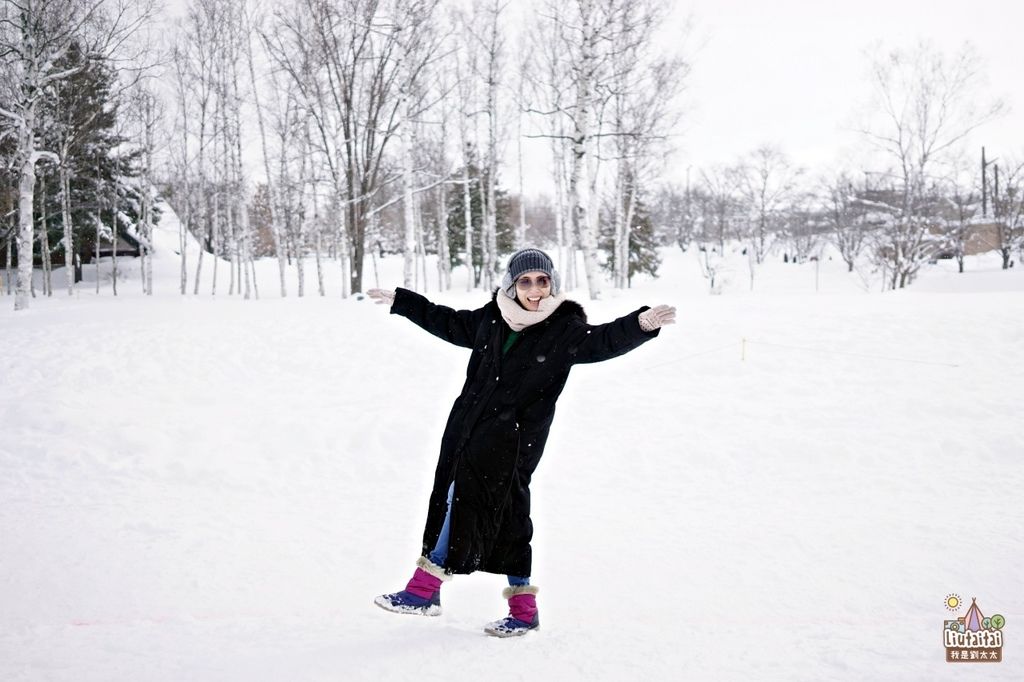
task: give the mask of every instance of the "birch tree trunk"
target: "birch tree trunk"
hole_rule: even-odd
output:
[[[447,187],[449,175],[449,168],[447,156],[448,132],[447,122],[450,110],[446,103],[446,98],[441,102],[440,139],[438,166],[441,179],[435,193],[437,217],[438,263],[438,287],[440,291],[451,290],[451,267],[448,222],[447,193]],[[442,86],[442,91],[448,91],[447,87]]]
[[[222,212],[220,207],[221,193],[218,189],[213,195],[213,209],[211,218],[212,240],[212,272],[211,295],[216,296],[219,256],[221,237],[220,233]]]
[[[497,218],[496,183],[497,168],[496,139],[497,135],[496,88],[496,80],[492,80],[489,84],[488,107],[488,142],[486,188],[484,207],[484,218],[486,229],[487,245],[486,276],[485,280],[487,290],[493,289],[496,285],[495,279],[497,275],[498,267]]]
[[[350,263],[350,257],[349,240],[347,230],[347,212],[341,208],[341,192],[343,187],[336,187],[336,194],[338,205],[336,212],[338,223],[339,239],[340,243],[338,251],[339,261],[343,276],[342,279],[342,298],[347,298],[350,294],[351,279],[353,275]],[[375,279],[375,287],[380,287],[379,280]],[[340,175],[337,182],[343,182]]]
[[[188,244],[186,234],[186,226],[191,222],[192,218],[191,202],[186,198],[185,217],[183,221],[179,216],[179,229],[180,271],[179,287],[181,295],[186,295],[187,291],[187,248]],[[186,194],[188,186],[186,182]]]
[[[235,292],[236,271],[240,265],[238,257],[237,235],[235,229],[234,209],[230,205],[225,208],[227,216],[228,252],[229,282],[229,290],[228,295],[233,296]]]
[[[15,298],[15,311],[28,309],[31,292],[33,268],[33,247],[34,237],[33,230],[34,192],[36,181],[35,165],[41,155],[35,151],[34,133],[35,121],[35,102],[26,111],[22,125],[21,138],[19,148],[24,150],[19,183],[19,215],[17,283]]]
[[[322,231],[319,224],[317,224],[315,246],[315,256],[318,284],[318,292],[321,297],[325,296],[325,290],[322,263]]]
[[[145,205],[144,208],[144,224],[145,236],[147,243],[145,246],[146,260],[145,283],[145,294],[152,297],[153,291],[153,247],[154,229],[152,211],[152,200],[151,187],[148,182],[144,190]]]
[[[467,291],[471,291],[477,284],[476,280],[474,263],[473,258],[473,228],[471,204],[471,190],[470,185],[471,181],[469,173],[468,160],[463,167],[462,189],[463,195],[463,219],[465,227],[465,262],[468,269],[467,287]]]
[[[312,195],[314,214],[314,218],[313,222],[316,233],[315,238],[315,260],[318,284],[318,292],[321,297],[325,296],[325,291],[323,270],[322,263],[322,223],[319,212],[319,194],[314,184]]]
[[[41,263],[43,271],[43,293],[48,297],[52,295],[51,280],[51,265],[49,257],[48,219],[46,201],[46,184],[44,175],[40,183],[40,194],[41,226],[39,238],[41,257]]]
[[[593,89],[597,63],[596,47],[597,33],[593,24],[593,0],[578,0],[581,23],[581,53],[576,91],[576,113],[572,135],[572,168],[569,183],[569,201],[573,230],[584,256],[584,268],[591,300],[599,298],[601,290],[597,256],[597,241],[589,207],[591,202],[590,192],[591,184],[588,174],[591,117],[593,106]]]
[[[461,148],[462,166],[462,176],[463,210],[465,253],[464,260],[468,271],[467,282],[467,291],[471,291],[476,286],[473,256],[473,228],[472,224],[470,174],[471,153],[468,128],[470,121],[473,96],[473,89],[471,81],[467,74],[463,72],[462,61],[457,53],[456,60],[457,78],[460,104],[458,113],[459,129],[459,139]]]
[[[199,250],[195,275],[194,296],[199,294],[203,261],[207,246],[212,240],[211,234],[213,229],[210,209],[210,200],[207,193],[205,170],[206,118],[206,103],[202,102],[200,108],[199,147],[197,164],[198,168],[199,185],[197,197],[197,203],[200,208],[201,234],[199,241]]]
[[[209,215],[208,211],[204,211],[201,217],[204,227],[202,236],[199,240],[199,250],[196,269],[194,287],[194,295],[198,295],[200,286],[202,269],[206,245],[210,240],[209,236],[211,227],[209,220]]]
[[[449,238],[446,183],[442,182],[437,189],[438,239],[438,260],[439,290],[446,291],[451,289],[450,247],[448,242]]]
[[[12,248],[13,242],[13,232],[11,237],[10,235],[6,241],[6,252],[5,256],[6,272],[6,295],[12,295],[12,283],[13,277],[11,263],[12,265],[13,252]]]
[[[422,292],[426,293],[429,287],[427,274],[426,259],[422,213],[420,205],[417,203],[414,208],[416,231],[415,237],[416,241],[416,261],[417,281],[421,273],[423,286]]]
[[[148,189],[145,185],[142,188],[142,194],[140,204],[139,224],[140,228],[140,255],[139,259],[140,267],[140,279],[143,295],[150,295],[147,286],[151,281],[151,277],[147,277],[147,262],[149,258],[147,245],[149,242],[147,235],[147,227],[146,223],[148,219],[149,202]],[[143,175],[143,181],[145,184],[145,172]]]
[[[256,111],[262,151],[264,169],[266,176],[268,199],[268,209],[270,216],[272,238],[279,271],[279,284],[282,299],[287,296],[286,277],[286,260],[281,237],[280,213],[278,209],[276,187],[272,179],[262,106],[259,97],[259,88],[257,88],[250,32],[245,39],[247,58],[253,101]]]
[[[231,64],[232,79],[232,111],[234,143],[232,158],[234,163],[235,209],[237,213],[238,241],[237,249],[239,253],[240,267],[239,277],[245,281],[239,283],[240,288],[244,285],[244,300],[250,300],[252,293],[250,278],[250,254],[249,249],[251,238],[245,175],[242,161],[241,120],[241,97],[238,86],[237,57]]]
[[[635,214],[636,200],[636,181],[634,175],[632,180],[629,185],[629,189],[626,198],[626,202],[625,219],[622,227],[623,231],[620,244],[619,260],[618,261],[621,265],[621,276],[624,287],[631,287],[631,279],[629,269],[630,247],[630,242],[633,219]]]
[[[174,55],[174,61],[178,101],[181,117],[180,124],[182,128],[181,149],[181,173],[184,191],[183,205],[176,208],[185,215],[178,215],[178,231],[180,264],[179,273],[179,291],[183,297],[187,292],[187,247],[186,230],[191,224],[193,212],[192,208],[194,199],[191,194],[189,166],[188,160],[189,156],[188,145],[189,140],[188,109],[187,93],[185,89],[186,67],[180,52],[175,48]]]
[[[519,190],[519,223],[515,241],[515,248],[520,249],[526,246],[525,194],[523,164],[523,120],[522,103],[524,99],[524,89],[525,73],[527,66],[525,62],[520,65],[520,75],[518,89],[519,106],[517,108],[517,155]]]
[[[400,95],[403,101],[400,105],[401,119],[398,123],[399,133],[398,137],[402,170],[403,216],[403,287],[411,289],[415,289],[414,264],[416,246],[415,239],[416,228],[414,211],[412,146],[413,142],[413,128],[410,115],[411,99],[408,89],[409,85],[407,80],[402,87]],[[405,75],[406,80],[412,76]]]
[[[556,237],[558,245],[559,266],[561,267],[563,275],[563,287],[567,290],[572,290],[575,286],[573,269],[567,249],[565,212],[564,171],[564,141],[559,133],[557,121],[552,118],[551,123],[552,132],[551,139],[553,178],[555,186],[555,209]]]
[[[112,223],[111,227],[112,239],[112,291],[114,296],[117,296],[117,287],[118,273],[117,269],[118,233],[118,201],[116,185],[112,180],[111,207],[111,215]]]
[[[298,182],[295,241],[296,266],[298,278],[298,297],[304,297],[305,291],[305,276],[304,263],[306,252],[305,215],[305,203],[304,198],[308,179],[309,151],[309,122],[307,114],[300,144],[300,169]]]
[[[97,206],[95,218],[96,226],[95,255],[95,266],[96,294],[100,294],[100,248],[102,236],[102,222],[101,215],[102,207],[99,195],[102,193],[98,188],[97,193]],[[97,163],[97,177],[99,177],[98,162]]]
[[[152,92],[142,91],[139,102],[143,109],[144,161],[141,209],[141,219],[144,242],[142,255],[143,273],[143,290],[145,295],[152,296],[153,290],[153,265],[152,261],[153,245],[153,154],[156,143],[156,127],[161,113],[155,96]]]
[[[616,163],[617,168],[613,193],[613,245],[612,250],[614,266],[614,286],[620,289],[624,287],[624,277],[622,276],[621,245],[623,237],[624,203],[624,179],[623,160],[621,156],[621,138],[617,138],[617,144],[620,155]]]
[[[67,292],[69,296],[73,295],[75,277],[74,272],[74,258],[75,252],[74,248],[73,231],[70,208],[70,182],[67,164],[67,151],[64,149],[59,166],[59,182],[61,186],[60,200],[61,204],[61,213],[63,232],[63,247],[65,255]]]
[[[498,18],[502,8],[494,1],[491,11],[491,20],[488,50],[487,79],[487,100],[488,138],[486,162],[486,180],[485,221],[487,241],[486,282],[488,291],[496,286],[495,280],[498,270],[497,213],[496,188],[497,168],[498,103],[497,98],[498,78],[502,48],[502,43],[499,36]]]

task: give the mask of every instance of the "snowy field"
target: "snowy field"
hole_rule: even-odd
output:
[[[912,289],[888,294],[838,263],[765,265],[750,293],[745,259],[737,259],[721,296],[709,296],[693,255],[667,249],[662,277],[584,304],[593,322],[607,321],[644,303],[678,305],[679,323],[634,353],[610,362],[575,369],[561,401],[544,460],[534,480],[535,562],[542,630],[515,641],[486,637],[481,625],[506,614],[502,576],[459,576],[443,590],[444,615],[433,620],[390,614],[372,605],[374,595],[401,588],[412,571],[444,419],[462,383],[467,351],[448,346],[366,300],[342,299],[333,262],[327,297],[278,298],[274,261],[260,263],[260,301],[228,297],[224,265],[221,294],[181,297],[176,292],[176,257],[164,247],[157,264],[156,296],[141,296],[136,263],[122,261],[121,296],[95,292],[90,268],[75,297],[35,298],[29,311],[13,313],[13,296],[0,301],[0,681],[548,680],[1024,680],[1024,387],[1024,268],[1002,273],[993,259],[973,258],[963,276],[948,261],[929,267]],[[948,665],[941,641],[946,596],[954,593],[1006,618],[1003,663]],[[433,281],[427,294],[453,306],[476,307],[488,299],[484,292],[437,294]],[[383,260],[381,285],[400,283],[401,260]]]

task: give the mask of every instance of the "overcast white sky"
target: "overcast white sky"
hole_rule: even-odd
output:
[[[685,167],[728,162],[763,143],[775,143],[803,165],[833,164],[851,156],[862,141],[850,131],[867,90],[865,49],[878,40],[889,46],[910,47],[923,38],[948,51],[969,40],[984,59],[992,93],[1002,96],[1010,107],[1008,115],[981,128],[970,143],[989,147],[989,153],[1012,154],[1024,160],[1024,62],[1024,3],[1019,0],[989,0],[980,3],[961,0],[855,0],[849,3],[830,0],[697,0],[676,3],[679,14],[691,12],[698,26],[690,93],[691,107],[676,174],[685,175]]]

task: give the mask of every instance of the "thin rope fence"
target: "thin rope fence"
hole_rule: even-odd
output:
[[[693,358],[723,351],[723,350],[734,349],[739,345],[736,341],[719,347],[698,352],[668,361],[652,365],[646,367],[646,369],[651,370],[680,363]]]
[[[749,344],[781,348],[828,355],[854,357],[904,363],[917,364],[955,368],[960,368],[959,364],[914,359],[891,356],[850,352],[774,343],[759,340],[743,339],[744,346]]]
[[[647,366],[646,369],[653,370],[682,363],[693,358],[721,352],[725,350],[740,348],[740,360],[745,362],[747,346],[752,345],[772,347],[809,353],[814,353],[835,356],[842,356],[894,362],[954,368],[959,368],[961,364],[922,360],[875,354],[858,353],[776,343],[745,338],[739,341],[690,354],[671,360]]]

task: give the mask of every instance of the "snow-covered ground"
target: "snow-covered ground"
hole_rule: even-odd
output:
[[[373,595],[401,588],[413,568],[441,431],[468,357],[365,300],[342,299],[333,262],[326,297],[278,298],[275,262],[260,262],[260,301],[227,296],[224,268],[219,296],[178,296],[173,234],[167,233],[157,264],[156,296],[142,297],[135,262],[126,262],[117,298],[86,280],[73,297],[35,298],[29,311],[14,313],[12,296],[0,302],[0,681],[494,680],[1024,680],[1024,435],[1021,404],[1024,382],[1024,269],[1002,272],[991,258],[973,258],[962,276],[947,262],[930,267],[910,290],[886,293],[838,264],[766,264],[750,292],[745,259],[737,257],[722,296],[709,296],[693,255],[666,250],[662,278],[584,305],[596,323],[646,304],[677,304],[680,323],[620,360],[574,369],[534,483],[535,563],[543,630],[514,641],[486,637],[480,626],[505,614],[500,575],[460,576],[443,589],[444,616],[428,620],[386,613],[372,605]],[[945,664],[942,636],[946,596],[954,593],[1006,618],[1003,663]],[[437,293],[432,281],[428,295],[454,306],[480,306],[486,293]],[[383,260],[381,285],[400,282],[400,258]]]

